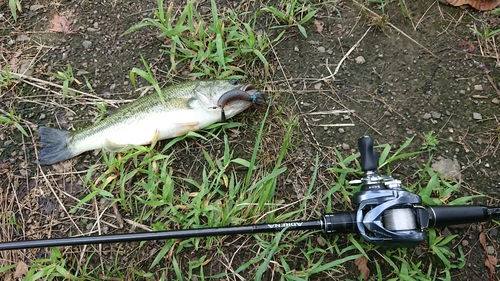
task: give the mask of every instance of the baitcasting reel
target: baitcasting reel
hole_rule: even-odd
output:
[[[366,175],[360,180],[350,181],[350,185],[361,185],[360,191],[354,195],[353,202],[359,207],[352,219],[352,213],[329,214],[321,216],[325,225],[324,229],[325,233],[344,232],[350,233],[358,231],[367,241],[379,245],[402,247],[414,246],[426,240],[426,228],[431,227],[451,225],[485,221],[492,218],[500,218],[500,208],[490,208],[483,206],[445,206],[423,207],[421,197],[403,189],[400,181],[388,176],[382,176],[377,173],[378,161],[378,155],[373,149],[373,140],[367,136],[363,136],[358,141],[361,158],[361,166]],[[338,225],[341,220],[351,220],[343,225]]]

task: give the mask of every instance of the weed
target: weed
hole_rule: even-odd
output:
[[[67,267],[66,260],[61,253],[57,248],[53,247],[51,250],[50,258],[41,259],[30,261],[29,269],[24,278],[24,280],[37,280],[41,279],[48,280],[53,280],[58,278],[62,278],[66,280],[85,280],[74,275],[69,271],[65,268]]]
[[[99,121],[104,119],[108,114],[108,111],[105,103],[96,103],[96,107],[97,107],[99,111],[96,117],[93,118],[92,122],[95,123]]]
[[[62,98],[64,99],[67,95],[69,92],[69,85],[70,85],[74,82],[78,83],[76,84],[81,84],[81,82],[77,80],[74,76],[71,65],[68,65],[66,70],[62,71],[57,71],[57,73],[52,73],[53,76],[63,81],[63,86],[62,91],[63,89]]]
[[[307,33],[303,25],[311,19],[315,15],[317,11],[311,8],[311,6],[305,4],[306,1],[293,0],[291,1],[282,1],[279,9],[272,6],[265,6],[262,11],[270,12],[277,18],[280,23],[283,23],[287,26],[296,26],[299,30],[302,35],[307,38]]]
[[[136,87],[135,74],[137,74],[149,82],[155,90],[159,97],[163,105],[165,106],[165,100],[163,96],[163,93],[159,86],[159,84],[154,77],[154,76],[148,64],[142,55],[141,57],[143,64],[146,69],[146,71],[144,71],[140,69],[134,67],[130,72],[130,74],[129,74],[131,82],[134,87]]]
[[[430,251],[434,254],[439,257],[439,258],[445,265],[447,270],[454,268],[462,268],[465,264],[465,258],[462,250],[460,246],[458,247],[458,251],[461,256],[457,257],[453,254],[450,251],[446,246],[452,240],[458,236],[456,235],[451,235],[447,237],[437,237],[435,229],[430,228],[428,232],[429,234],[429,241]],[[454,262],[448,258],[453,257]]]
[[[20,12],[22,11],[22,7],[20,1],[21,0],[8,0],[9,7],[11,14],[16,22],[17,20],[17,14],[18,10]]]
[[[480,31],[475,27],[470,29],[473,33],[485,41],[487,41],[494,36],[499,33],[500,33],[500,29],[492,30],[491,31],[488,25],[483,23],[483,30],[482,32]]]
[[[241,78],[245,72],[240,66],[243,59],[252,66],[258,61],[264,66],[266,75],[269,71],[269,65],[265,57],[268,47],[272,43],[265,33],[253,32],[256,20],[255,15],[246,24],[238,19],[242,16],[248,16],[248,14],[239,14],[228,7],[223,14],[218,9],[215,0],[211,0],[211,15],[200,15],[195,6],[196,1],[188,1],[178,18],[174,17],[174,6],[172,1],[167,10],[163,9],[163,0],[158,0],[158,8],[155,12],[156,19],[147,18],[125,31],[124,35],[138,30],[145,27],[153,27],[160,31],[159,37],[167,37],[165,44],[165,50],[170,56],[171,67],[169,71],[176,71],[183,63],[187,63],[190,70],[190,76],[199,77],[207,76],[218,78]],[[277,41],[280,37],[272,41]]]
[[[12,108],[7,116],[1,115],[0,116],[0,123],[3,123],[7,125],[14,125],[24,136],[28,137],[28,135],[24,128],[20,125],[20,122],[21,118],[15,114],[15,113]]]
[[[436,151],[437,149],[437,145],[439,144],[439,140],[437,139],[437,135],[432,132],[428,132],[430,133],[426,133],[424,137],[424,141],[422,145],[421,149],[429,152],[432,151]]]
[[[0,71],[0,89],[3,88],[7,88],[11,86],[16,78],[16,76],[10,74],[8,65],[7,67],[6,65],[2,74]]]

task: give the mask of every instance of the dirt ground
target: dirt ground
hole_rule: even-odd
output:
[[[286,113],[300,121],[294,137],[297,141],[296,157],[288,160],[290,170],[289,181],[306,184],[316,154],[322,155],[320,165],[324,171],[334,163],[333,157],[326,156],[336,147],[346,156],[356,151],[357,138],[369,134],[377,144],[389,143],[395,149],[415,135],[414,149],[418,149],[427,133],[433,132],[440,142],[434,154],[434,158],[455,159],[459,162],[463,195],[487,195],[473,203],[500,206],[500,162],[497,154],[500,143],[500,124],[498,117],[500,101],[500,35],[480,38],[471,29],[483,31],[486,24],[490,30],[500,29],[500,17],[466,7],[452,7],[433,0],[392,1],[383,8],[387,17],[380,18],[373,14],[383,15],[382,8],[376,2],[360,1],[369,11],[352,1],[331,1],[320,7],[314,18],[306,24],[307,38],[301,35],[297,28],[291,27],[267,55],[272,70],[268,77],[248,75],[245,79],[266,88],[276,104],[290,111]],[[50,237],[63,237],[67,235],[65,227],[43,227],[58,224],[59,204],[44,181],[49,174],[55,185],[64,189],[67,197],[82,196],[82,177],[101,153],[88,153],[59,165],[40,167],[34,163],[39,146],[37,125],[59,126],[63,128],[79,128],[92,122],[99,112],[96,103],[105,99],[110,110],[121,100],[131,100],[140,95],[130,83],[129,72],[133,67],[142,68],[141,55],[146,58],[161,84],[182,81],[183,73],[174,76],[165,74],[170,59],[161,49],[165,39],[156,37],[156,31],[147,28],[122,37],[123,32],[146,17],[153,17],[156,1],[104,1],[22,1],[23,11],[15,23],[11,18],[6,1],[0,2],[0,66],[36,79],[16,84],[17,90],[0,90],[0,115],[7,115],[12,108],[22,119],[21,125],[28,131],[26,137],[14,126],[0,124],[0,185],[2,210],[14,210],[24,229],[1,233],[1,241]],[[479,234],[485,232],[490,255],[498,256],[500,236],[497,223],[489,223],[446,229],[459,236],[452,245],[462,245],[466,258],[466,267],[452,272],[452,280],[486,280],[489,271],[484,264],[486,254],[479,242]],[[81,89],[80,99],[61,99],[61,90],[50,83],[61,84],[51,73],[65,70],[68,65],[72,66],[75,77],[81,84],[72,84],[73,88]],[[66,33],[50,31],[50,21],[56,12],[67,17],[72,23]],[[3,265],[15,263],[21,258],[26,260],[43,257],[48,252],[41,251],[22,255],[2,253]],[[414,173],[415,162],[401,164],[395,175],[404,181]],[[250,110],[241,120],[256,123],[263,112]],[[274,35],[278,31],[264,29],[275,19],[268,17],[261,24],[264,31]],[[219,7],[236,5],[235,1],[218,1]],[[85,88],[86,78],[96,93],[91,93]],[[409,15],[405,16],[399,3],[405,3]],[[251,7],[260,7],[261,3],[249,1]],[[349,278],[357,279],[359,274],[354,272]],[[204,0],[199,6],[210,6]],[[497,281],[499,276],[488,276]]]

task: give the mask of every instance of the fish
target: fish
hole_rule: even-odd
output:
[[[154,140],[162,140],[180,136],[192,131],[197,131],[217,122],[224,121],[249,108],[253,104],[267,104],[264,94],[251,84],[244,84],[234,80],[196,80],[170,86],[162,90],[162,99],[158,93],[148,94],[124,106],[108,117],[86,128],[76,131],[69,131],[43,126],[39,126],[38,130],[42,147],[36,163],[43,165],[49,165],[72,158],[87,151],[104,148],[108,151],[116,152],[125,149],[131,145],[145,145],[150,143]]]

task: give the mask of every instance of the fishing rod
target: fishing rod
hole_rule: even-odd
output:
[[[91,244],[120,243],[138,241],[176,239],[227,235],[265,233],[285,231],[311,231],[320,230],[325,234],[344,233],[360,233],[365,240],[373,244],[400,247],[408,247],[416,245],[426,240],[426,229],[430,227],[441,227],[451,225],[480,222],[492,219],[500,219],[500,207],[489,207],[478,205],[448,206],[441,206],[423,207],[421,197],[403,189],[400,181],[388,176],[382,176],[377,172],[378,155],[373,149],[373,140],[367,136],[363,136],[357,141],[361,157],[361,165],[364,175],[360,180],[350,181],[351,185],[361,185],[360,191],[354,194],[353,202],[357,207],[356,211],[327,214],[322,215],[318,220],[298,221],[223,227],[159,231],[153,232],[74,237],[4,242],[0,242],[0,250],[16,250],[20,249]]]

